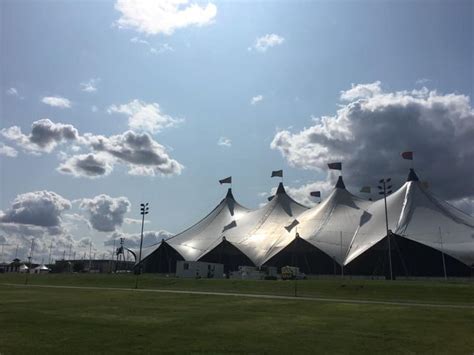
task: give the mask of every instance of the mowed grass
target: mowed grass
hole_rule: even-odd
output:
[[[458,303],[474,305],[474,279],[466,281],[425,281],[395,281],[360,279],[350,279],[328,278],[291,281],[276,280],[276,281],[220,279],[182,279],[156,274],[142,274],[139,278],[139,288],[177,290],[208,291],[236,293],[264,294],[286,296],[295,296],[295,289],[298,296],[310,297],[373,300],[430,303]],[[28,275],[28,281],[29,285],[62,285],[75,286],[135,288],[136,276],[131,274],[48,274],[46,275]],[[0,274],[0,283],[24,284],[26,276],[21,274]]]
[[[154,293],[129,290],[67,289],[9,286],[4,283],[24,283],[24,275],[0,275],[0,354],[103,353],[285,353],[421,353],[472,354],[474,350],[474,308],[444,308],[425,306],[331,303],[314,301],[248,298],[244,297]],[[328,297],[391,300],[413,300],[423,302],[474,305],[473,283],[417,282],[395,282],[360,280],[307,280],[298,282],[299,291],[315,297]],[[292,295],[293,282],[275,281],[191,280],[170,279],[152,275],[141,275],[140,288],[183,289]],[[37,284],[133,288],[135,279],[132,275],[39,275],[30,275],[29,284]]]

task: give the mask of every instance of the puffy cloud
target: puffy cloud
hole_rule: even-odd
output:
[[[370,98],[374,96],[382,93],[381,85],[381,81],[377,81],[373,83],[364,84],[352,85],[351,89],[345,91],[341,91],[340,99],[346,101],[352,101],[356,99],[363,98]]]
[[[69,158],[57,168],[58,171],[65,174],[70,174],[74,176],[79,177],[95,178],[104,176],[109,175],[113,168],[113,160],[105,155],[88,153],[90,154],[85,154],[75,155]]]
[[[273,34],[267,34],[256,39],[254,44],[253,47],[249,47],[249,51],[253,48],[258,51],[261,52],[265,52],[270,48],[275,46],[280,45],[285,41],[284,37],[280,36],[276,34],[272,33]]]
[[[12,147],[9,146],[4,144],[5,143],[0,142],[0,156],[2,155],[8,157],[16,157],[18,154],[17,150]]]
[[[458,94],[443,95],[425,88],[411,91],[383,92],[379,82],[371,84],[364,84],[361,88],[354,86],[340,96],[355,98],[341,107],[334,116],[327,116],[315,119],[312,126],[296,133],[285,130],[277,132],[271,144],[271,148],[279,150],[291,165],[305,169],[325,170],[329,161],[343,161],[345,180],[349,185],[361,187],[373,183],[380,177],[391,176],[399,183],[406,178],[408,163],[400,158],[400,152],[410,150],[415,152],[416,168],[421,177],[428,180],[435,191],[448,200],[474,196],[474,179],[465,179],[474,173],[474,144],[474,112],[467,96]]]
[[[212,23],[217,13],[217,8],[214,4],[209,3],[205,6],[201,6],[195,3],[190,4],[188,0],[162,0],[158,1],[152,0],[118,0],[115,5],[115,9],[121,13],[121,17],[116,22],[119,28],[124,28],[133,29],[139,32],[149,35],[155,35],[159,34],[170,35],[177,29],[184,28],[190,26],[202,26]]]
[[[130,128],[135,130],[152,132],[153,133],[159,132],[165,128],[174,126],[183,121],[181,119],[177,119],[163,113],[162,113],[158,103],[154,103],[148,104],[142,101],[136,99],[127,104],[119,105],[111,105],[107,111],[109,114],[114,113],[120,113],[128,116],[128,123]]]
[[[120,135],[116,135],[109,137],[88,135],[87,138],[90,144],[96,151],[108,153],[122,162],[128,163],[130,167],[129,173],[137,175],[154,175],[158,174],[167,175],[180,174],[183,168],[183,166],[175,160],[170,158],[164,147],[152,139],[149,134],[145,133],[140,134],[132,131],[128,131]]]
[[[122,163],[128,165],[130,175],[145,175],[154,176],[158,174],[165,175],[180,174],[183,168],[181,164],[169,156],[165,148],[146,133],[137,133],[133,131],[127,131],[122,134],[114,135],[109,137],[87,133],[81,136],[75,127],[68,124],[54,123],[48,119],[33,122],[31,134],[25,135],[17,125],[0,130],[2,135],[27,151],[36,154],[43,152],[50,152],[59,144],[65,141],[70,141],[76,143],[69,148],[73,151],[78,151],[80,146],[89,148],[94,151],[88,154],[75,155],[69,158],[66,153],[60,153],[60,159],[65,161],[57,168],[59,172],[76,176],[91,177],[104,176],[111,172],[115,163]]]
[[[100,79],[101,78],[93,78],[85,82],[80,83],[81,92],[82,91],[90,93],[93,93],[97,91],[97,84],[99,83]]]
[[[255,105],[263,100],[265,98],[261,95],[257,95],[257,96],[252,97],[250,103],[253,105]]]
[[[71,103],[69,99],[63,97],[57,96],[50,96],[48,97],[43,97],[41,101],[45,104],[46,104],[53,107],[64,108],[69,108],[71,107]]]
[[[37,191],[20,194],[14,199],[10,208],[0,214],[0,222],[5,223],[13,223],[44,227],[61,227],[61,213],[66,210],[71,209],[71,202],[54,192],[44,190],[42,191]]]
[[[102,194],[90,199],[81,199],[80,207],[88,212],[90,222],[93,228],[99,231],[106,232],[114,231],[124,223],[124,216],[130,209],[130,201],[125,197],[114,198],[104,194]]]
[[[140,234],[127,234],[119,232],[116,232],[109,236],[104,243],[104,246],[110,246],[114,245],[114,240],[117,247],[120,243],[120,238],[124,238],[124,245],[129,248],[134,249],[139,248],[140,244]],[[173,236],[173,234],[169,232],[164,230],[158,231],[145,231],[143,235],[143,247],[147,247],[156,244]]]
[[[232,143],[230,139],[222,136],[223,137],[220,137],[217,143],[220,146],[226,147],[228,148],[232,146]]]
[[[76,128],[70,124],[54,123],[48,119],[43,119],[33,122],[31,132],[28,136],[22,133],[20,127],[14,126],[4,129],[0,131],[3,136],[10,140],[15,141],[18,145],[27,150],[34,151],[39,151],[50,152],[60,143],[67,141],[74,141],[80,139],[79,134]]]

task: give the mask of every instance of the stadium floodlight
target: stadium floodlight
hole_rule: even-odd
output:
[[[388,247],[389,265],[390,280],[393,280],[392,259],[391,252],[391,240],[390,240],[392,232],[389,230],[388,219],[387,203],[386,196],[392,193],[392,185],[387,185],[391,180],[391,178],[387,178],[379,180],[380,185],[379,188],[381,190],[378,194],[383,195],[384,199],[385,214],[386,230],[386,234],[388,243]]]
[[[138,260],[136,272],[136,281],[135,288],[138,288],[138,280],[139,276],[141,273],[141,267],[142,269],[141,262],[142,251],[143,241],[144,221],[145,217],[149,212],[149,206],[148,208],[149,203],[141,203],[140,213],[142,216],[141,232],[140,243],[139,255]]]

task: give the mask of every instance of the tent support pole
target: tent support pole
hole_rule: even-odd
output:
[[[447,280],[447,273],[445,259],[443,244],[441,229],[439,226],[440,243],[441,245],[442,265],[443,264],[444,279]]]

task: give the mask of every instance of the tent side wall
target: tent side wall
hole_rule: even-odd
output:
[[[394,276],[411,277],[443,277],[444,273],[442,253],[438,250],[412,240],[393,234],[390,240],[391,244],[392,269]],[[349,263],[345,268],[345,273],[353,275],[361,275],[384,276],[389,277],[389,267],[388,238],[385,237],[362,254]],[[472,276],[472,272],[471,268],[451,256],[444,254],[447,276],[467,277]]]
[[[238,270],[238,266],[254,266],[254,263],[241,251],[235,246],[227,240],[224,240],[214,248],[200,258],[199,257],[199,261],[203,261],[205,262],[223,264],[225,273]]]
[[[142,271],[148,273],[176,273],[176,262],[179,260],[185,260],[175,249],[165,242],[162,242],[160,246],[153,252],[149,255],[141,262],[142,266]]]
[[[315,246],[300,237],[297,237],[283,249],[270,259],[263,264],[266,266],[274,266],[280,269],[284,266],[295,266],[299,267],[301,271],[307,274],[322,274],[327,275],[340,274],[341,271],[340,266],[335,260]]]

